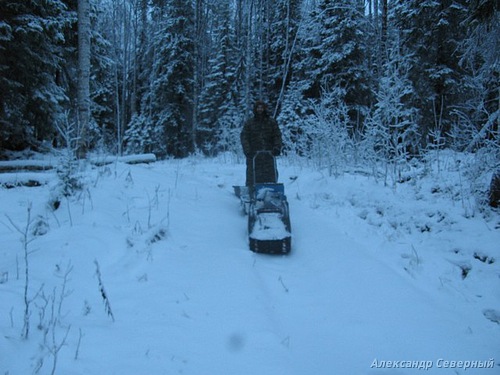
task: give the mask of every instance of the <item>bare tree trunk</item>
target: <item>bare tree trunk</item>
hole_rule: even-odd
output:
[[[77,150],[77,158],[85,158],[87,150],[86,136],[89,124],[90,116],[90,34],[91,30],[90,19],[90,0],[78,0],[78,95],[78,122],[79,134]]]
[[[130,117],[132,118],[137,112],[137,91],[138,60],[139,37],[140,31],[140,27],[145,25],[138,26],[140,25],[140,2],[135,0],[132,4],[131,17],[132,21],[133,36],[131,50],[131,68],[132,82],[130,92]]]
[[[387,58],[387,36],[388,14],[388,1],[386,0],[382,0],[382,15],[381,36],[381,46],[382,64],[384,64]]]
[[[195,0],[195,37],[194,50],[195,62],[193,74],[194,79],[193,88],[193,102],[192,117],[193,117],[191,133],[191,141],[194,147],[197,148],[198,115],[200,103],[199,102],[199,96],[203,89],[204,83],[206,52],[206,50],[203,45],[206,41],[204,34],[206,23],[205,5],[203,0]]]
[[[123,140],[127,118],[127,101],[128,97],[127,84],[127,76],[129,68],[129,55],[130,33],[130,12],[127,7],[127,2],[123,0],[122,9],[123,14],[122,27],[123,52],[122,63],[122,71],[121,104],[120,102],[121,110],[121,118],[120,123],[121,125],[119,129],[117,143],[118,141],[118,154],[123,155]]]
[[[251,91],[250,87],[251,77],[253,72],[253,68],[252,53],[253,52],[252,45],[253,36],[252,32],[253,16],[253,7],[254,1],[250,0],[250,3],[247,7],[247,21],[246,28],[247,26],[246,45],[246,53],[245,58],[246,62],[245,83],[245,98],[246,116],[249,112],[251,107]]]
[[[120,48],[119,43],[120,38],[117,32],[119,29],[119,23],[118,18],[119,16],[118,5],[114,4],[113,7],[113,20],[112,37],[114,56],[114,102],[115,110],[114,112],[116,128],[117,154],[121,155],[122,150],[121,149],[120,135],[122,132],[122,124],[121,122],[122,118],[121,113],[120,98],[119,69],[118,63],[120,54],[119,52]]]
[[[299,30],[301,26],[298,26],[293,39],[293,43],[291,40],[292,36],[290,33],[291,27],[291,18],[290,3],[288,0],[287,7],[286,36],[285,39],[285,51],[283,55],[283,69],[282,82],[280,92],[278,96],[273,114],[273,117],[276,118],[279,108],[283,99],[287,78],[289,74],[292,59],[297,39],[299,35]]]

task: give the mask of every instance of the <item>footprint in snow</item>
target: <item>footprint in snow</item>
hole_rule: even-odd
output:
[[[489,320],[495,323],[500,324],[500,311],[492,309],[487,309],[483,310],[483,315]]]

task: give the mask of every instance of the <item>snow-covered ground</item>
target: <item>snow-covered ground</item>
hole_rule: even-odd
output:
[[[127,374],[254,375],[411,374],[424,372],[434,374],[500,374],[500,233],[498,212],[479,213],[464,190],[464,179],[452,157],[441,159],[440,173],[416,169],[408,182],[389,187],[366,174],[354,171],[333,177],[312,168],[302,161],[279,159],[280,180],[284,183],[290,206],[293,233],[292,252],[287,256],[258,255],[248,251],[246,219],[231,186],[243,183],[245,167],[233,157],[228,155],[215,159],[194,158],[133,165],[118,162],[85,170],[85,188],[73,198],[63,199],[55,212],[48,208],[56,180],[54,171],[39,172],[53,177],[48,184],[37,187],[19,187],[0,190],[0,239],[0,374]],[[22,241],[29,213],[32,221],[27,232],[28,289],[30,333],[27,339],[21,338],[24,324],[25,252]],[[9,173],[9,178],[23,179],[21,174]]]

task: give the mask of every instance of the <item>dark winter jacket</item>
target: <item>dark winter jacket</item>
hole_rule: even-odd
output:
[[[258,151],[271,151],[275,156],[280,154],[282,147],[282,143],[281,132],[277,123],[273,118],[269,116],[266,106],[261,102],[257,102],[254,108],[254,116],[246,121],[241,132],[241,142],[245,156],[249,158],[253,157]],[[264,105],[265,110],[260,115],[256,110],[257,105]]]

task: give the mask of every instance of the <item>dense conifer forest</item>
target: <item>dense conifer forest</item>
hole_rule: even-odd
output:
[[[492,166],[498,165],[499,81],[499,10],[497,0],[229,0],[38,0],[26,1],[0,0],[0,150],[43,149],[49,147],[95,150],[121,155],[142,152],[153,152],[159,157],[183,157],[196,152],[212,155],[227,151],[240,153],[239,132],[256,99],[266,100],[284,132],[286,152],[323,160],[328,164],[346,159],[396,162],[432,149],[452,148],[459,151],[476,152],[481,150],[493,157]]]

